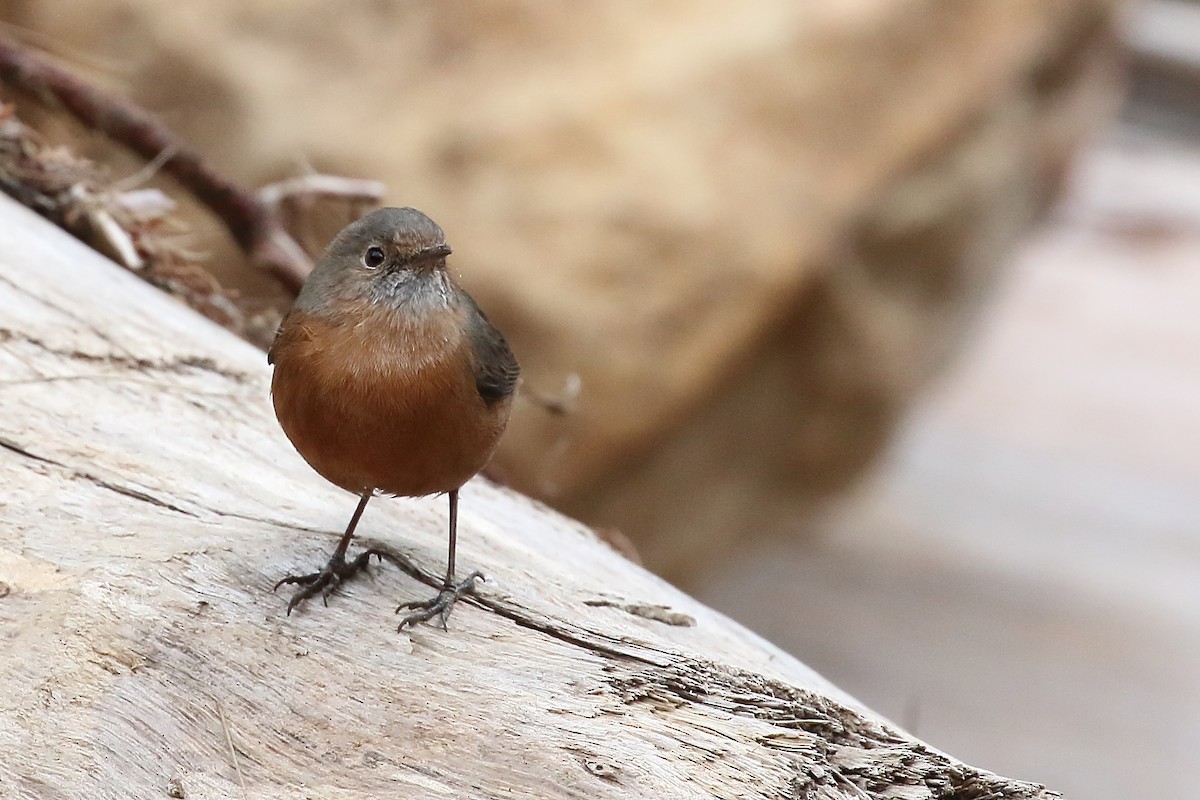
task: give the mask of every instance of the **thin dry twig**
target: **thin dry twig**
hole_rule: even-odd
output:
[[[366,204],[378,204],[386,192],[386,187],[382,182],[321,174],[307,174],[267,185],[259,189],[257,194],[260,201],[272,207],[278,207],[291,198],[313,198],[321,196],[338,197],[352,202]]]
[[[0,34],[0,80],[17,90],[63,109],[87,127],[100,132],[149,161],[162,160],[162,171],[172,176],[220,219],[252,263],[270,273],[292,292],[297,292],[311,268],[311,261],[283,227],[270,205],[253,193],[245,191],[214,171],[198,154],[147,112],[129,101],[89,85],[7,36]]]
[[[239,763],[229,727],[225,718],[220,700],[216,701],[216,708],[219,720],[221,724],[230,755],[231,760],[238,778],[243,797],[247,797],[246,785],[244,777]]]

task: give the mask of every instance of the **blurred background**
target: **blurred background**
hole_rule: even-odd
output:
[[[52,53],[60,63],[154,112],[231,177],[250,187],[313,170],[386,182],[389,203],[420,207],[445,227],[463,280],[513,342],[532,392],[553,397],[578,382],[566,415],[520,403],[492,476],[634,544],[645,565],[761,633],[933,745],[986,769],[1045,783],[1075,798],[1191,797],[1200,783],[1200,250],[1200,4],[1178,0],[848,0],[831,4],[790,0],[404,2],[71,0],[0,0],[7,32]],[[291,298],[268,277],[250,270],[211,219],[190,206],[191,246],[267,334]],[[345,208],[315,206],[299,224],[302,240],[320,244],[349,219]],[[77,130],[73,146],[128,175],[137,163]]]

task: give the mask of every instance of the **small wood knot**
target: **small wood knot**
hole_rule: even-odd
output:
[[[615,782],[617,781],[618,770],[614,765],[606,761],[593,758],[585,758],[583,762],[586,769],[595,776],[602,779]]]

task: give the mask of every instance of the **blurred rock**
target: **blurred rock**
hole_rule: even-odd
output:
[[[522,1],[340,4],[310,0],[180,4],[133,0],[89,4],[87,15],[65,0],[6,3],[8,20],[51,36],[56,51],[128,91],[239,179],[257,184],[295,173],[300,166],[386,181],[393,202],[425,209],[446,228],[466,283],[510,337],[532,385],[545,394],[577,372],[583,388],[573,414],[555,418],[530,405],[520,406],[494,469],[504,480],[585,519],[629,534],[652,567],[678,581],[713,563],[740,537],[790,529],[816,502],[843,487],[879,449],[914,393],[953,348],[990,278],[1051,194],[1076,142],[1115,106],[1113,0],[1005,0],[993,2],[886,0],[817,4],[770,0],[676,3]],[[214,269],[252,294],[269,288],[231,263]]]

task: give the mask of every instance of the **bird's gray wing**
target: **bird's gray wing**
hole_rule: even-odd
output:
[[[477,390],[481,397],[489,406],[513,395],[520,372],[518,363],[502,333],[492,325],[473,299],[467,294],[468,310],[467,332],[473,355],[473,369]]]

